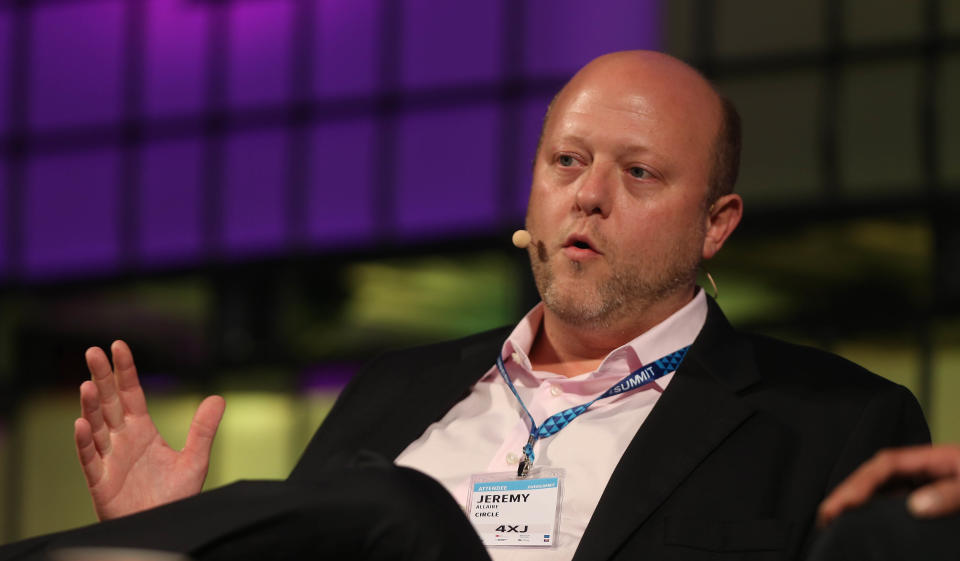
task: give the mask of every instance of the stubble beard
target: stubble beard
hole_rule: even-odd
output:
[[[630,316],[641,314],[655,303],[686,287],[693,285],[700,265],[700,254],[678,244],[673,253],[674,259],[663,259],[663,263],[651,264],[647,267],[611,263],[609,274],[596,281],[588,280],[586,267],[580,262],[572,261],[562,264],[571,268],[567,277],[558,281],[551,262],[531,255],[531,263],[536,285],[546,307],[561,320],[571,325],[587,328],[609,328]]]

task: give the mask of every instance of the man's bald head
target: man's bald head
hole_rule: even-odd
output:
[[[689,109],[690,117],[702,121],[702,126],[713,131],[706,201],[708,205],[723,195],[732,193],[738,176],[741,146],[741,123],[739,114],[732,102],[718,93],[715,89],[699,72],[680,60],[665,54],[653,51],[621,51],[600,56],[579,70],[551,101],[546,112],[537,146],[538,155],[554,108],[565,98],[594,84],[628,90],[633,89],[640,95],[650,95],[665,100],[671,99]]]

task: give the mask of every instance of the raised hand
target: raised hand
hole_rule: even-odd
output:
[[[93,380],[84,382],[80,387],[82,416],[75,421],[75,442],[79,458],[98,518],[104,520],[131,514],[199,493],[208,471],[210,449],[225,408],[224,399],[219,396],[209,396],[200,405],[195,414],[182,452],[172,449],[161,436],[148,413],[144,394],[139,382],[130,349],[122,340],[112,343],[113,369],[103,350],[97,347],[89,348],[84,355]]]
[[[913,491],[907,499],[907,505],[911,513],[917,518],[929,518],[960,512],[960,445],[924,445],[883,450],[863,464],[848,477],[821,503],[818,514],[818,524],[823,527],[845,511],[863,504],[888,482],[895,478],[911,477],[928,479],[928,483]]]

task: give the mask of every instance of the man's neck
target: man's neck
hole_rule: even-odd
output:
[[[644,307],[643,311],[626,315],[600,327],[596,325],[587,326],[566,322],[545,307],[542,323],[532,344],[529,356],[534,369],[551,372],[570,377],[596,370],[607,355],[615,349],[629,342],[665,320],[692,300],[696,293],[694,286]]]

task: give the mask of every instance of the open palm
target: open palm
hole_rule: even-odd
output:
[[[139,382],[130,349],[123,341],[115,341],[112,345],[113,369],[103,350],[96,347],[88,349],[85,356],[93,380],[84,382],[80,387],[82,416],[75,423],[75,440],[79,458],[98,517],[104,520],[131,514],[199,493],[208,471],[210,449],[225,407],[224,400],[218,396],[207,397],[199,406],[191,424],[184,449],[180,451],[173,450],[161,436],[148,413],[144,394]]]

